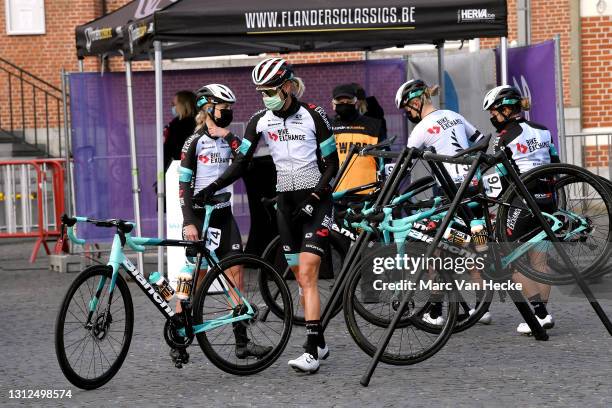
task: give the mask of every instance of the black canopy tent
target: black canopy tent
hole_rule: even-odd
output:
[[[126,27],[132,22],[146,17],[155,11],[165,7],[177,0],[160,0],[153,2],[138,0],[134,0],[111,13],[105,15],[83,25],[76,27],[75,32],[77,55],[80,61],[87,56],[109,56],[118,55],[123,53],[123,43],[127,38]]]
[[[125,20],[125,25],[114,30],[122,33],[121,41],[111,38],[103,43],[91,44],[87,54],[81,51],[80,58],[102,48],[105,44],[123,49],[106,49],[106,53],[124,52],[128,82],[128,97],[131,102],[131,60],[147,59],[154,53],[156,112],[158,191],[158,230],[161,237],[164,225],[164,204],[162,82],[162,58],[179,58],[239,54],[282,53],[305,51],[372,50],[410,44],[431,43],[438,45],[439,75],[443,79],[443,43],[447,40],[463,40],[485,37],[501,37],[502,82],[506,83],[506,64],[507,8],[505,0],[382,0],[373,6],[371,0],[311,0],[307,2],[296,0],[260,0],[249,2],[242,0],[226,0],[222,2],[206,2],[199,0],[179,0],[138,20]],[[158,270],[163,273],[163,254],[161,246],[158,253]],[[133,109],[130,101],[130,133],[133,140]],[[131,6],[136,0],[115,13]],[[79,36],[77,28],[77,49]],[[133,190],[139,190],[136,183]]]
[[[153,49],[153,41],[162,41],[165,57],[172,58],[234,54],[257,54],[263,52],[325,51],[342,50],[369,50],[422,43],[435,43],[446,40],[461,40],[479,37],[505,37],[507,33],[507,13],[505,0],[442,0],[384,1],[373,4],[371,0],[311,0],[307,2],[295,0],[262,0],[247,2],[240,0],[204,3],[200,0],[181,0],[131,24],[129,32],[136,34],[129,43],[128,57],[134,59],[143,58],[143,54]]]

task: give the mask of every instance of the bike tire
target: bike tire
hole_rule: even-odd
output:
[[[205,323],[205,315],[204,310],[208,300],[219,303],[218,299],[213,298],[218,295],[218,289],[212,290],[215,283],[227,282],[223,272],[234,266],[240,266],[244,268],[243,274],[250,273],[264,274],[269,282],[273,282],[278,286],[280,299],[283,300],[281,317],[275,316],[279,319],[275,324],[279,325],[281,329],[269,331],[267,336],[261,326],[267,323],[266,330],[270,328],[271,315],[260,310],[267,304],[256,296],[246,300],[261,311],[256,316],[266,316],[265,321],[256,317],[248,322],[250,340],[259,332],[271,341],[270,336],[274,337],[273,332],[279,334],[270,351],[262,358],[251,361],[247,358],[246,362],[236,357],[231,361],[231,352],[220,352],[217,347],[216,339],[221,336],[227,342],[228,337],[217,332],[221,330],[232,330],[232,324],[226,324],[209,331],[197,333],[196,336],[201,349],[211,362],[220,369],[230,374],[243,376],[255,374],[267,368],[275,362],[285,349],[291,335],[292,325],[293,307],[289,290],[285,281],[279,273],[268,263],[256,256],[248,254],[240,254],[223,259],[214,267],[209,270],[196,295],[194,305],[194,325]],[[257,292],[261,295],[258,285],[259,278],[255,276],[253,287],[243,288],[242,294],[243,298],[251,293]],[[229,309],[219,312],[226,315]]]
[[[294,309],[293,324],[300,326],[305,326],[305,320],[302,309],[299,304],[299,294],[297,286],[291,270],[284,259],[280,236],[276,236],[268,245],[262,254],[262,258],[267,262],[278,267],[284,280],[290,280],[290,291],[293,299]],[[277,304],[276,299],[277,294],[270,290],[267,283],[263,279],[260,283],[263,297],[271,312],[281,318],[283,312],[282,308]],[[344,250],[340,244],[333,239],[329,239],[332,257],[331,264],[333,270],[337,267],[341,268],[345,255]],[[319,293],[324,294],[330,292],[335,282],[335,279],[319,279]],[[338,305],[334,310],[332,317],[340,313],[342,306],[340,301]],[[321,303],[326,304],[329,299],[322,295]]]
[[[589,199],[602,208],[602,214],[598,216],[601,226],[597,231],[602,233],[602,237],[599,241],[601,248],[592,260],[582,261],[588,263],[578,266],[578,273],[584,278],[590,277],[608,261],[612,244],[612,193],[606,184],[602,183],[599,177],[578,166],[566,164],[546,164],[521,175],[521,179],[526,186],[533,185],[540,179],[547,178],[559,180],[569,180],[574,183],[582,183],[584,191],[591,191],[600,196]],[[543,284],[556,285],[569,284],[575,282],[574,277],[570,272],[560,273],[547,273],[536,270],[530,263],[525,255],[514,261],[513,266],[518,271],[531,279]],[[516,242],[510,241],[507,232],[509,213],[509,206],[499,206],[496,223],[499,227],[495,229],[497,242],[501,245],[503,253],[510,253],[516,246]],[[515,202],[520,197],[515,186],[511,186],[502,197],[501,201],[507,203]],[[577,264],[581,261],[575,259]],[[585,190],[585,185],[589,186]],[[549,259],[549,263],[554,261]]]
[[[75,386],[82,389],[89,390],[98,388],[110,381],[123,364],[128,352],[133,332],[133,305],[128,285],[122,276],[118,275],[116,279],[116,288],[112,295],[116,298],[117,287],[124,302],[125,315],[124,332],[124,341],[114,362],[109,364],[109,368],[100,375],[93,378],[85,378],[77,372],[70,361],[71,356],[67,355],[67,350],[71,345],[65,345],[65,334],[66,325],[73,322],[65,321],[69,312],[76,318],[70,310],[71,302],[77,291],[90,279],[97,276],[106,278],[103,295],[106,291],[106,284],[110,282],[113,272],[111,267],[102,265],[94,265],[83,270],[74,280],[68,290],[62,302],[55,324],[55,351],[61,369],[66,378]],[[97,346],[102,354],[101,346],[95,343],[95,325],[83,339],[88,336],[92,336],[92,351]],[[80,303],[87,309],[86,300],[77,300],[77,305],[81,308]],[[89,342],[85,342],[81,354],[89,347]],[[97,311],[103,305],[98,302]],[[102,355],[100,355],[100,364],[103,365]],[[91,293],[91,287],[88,287],[87,293]],[[109,335],[109,344],[113,335]],[[71,333],[78,329],[70,329]],[[81,349],[79,345],[75,350]],[[94,364],[94,375],[95,373],[95,362]],[[102,339],[106,338],[107,333]]]
[[[458,313],[457,296],[457,291],[455,289],[445,292],[447,298],[445,302],[448,306],[447,317],[439,330],[430,331],[422,330],[420,331],[436,337],[428,347],[414,353],[410,345],[411,353],[407,354],[401,352],[401,342],[404,333],[400,333],[400,347],[398,352],[391,351],[390,346],[394,348],[398,337],[395,333],[385,351],[381,356],[381,362],[392,365],[407,365],[416,364],[434,356],[446,343],[452,334]],[[370,337],[374,332],[368,330],[368,334],[365,333],[358,321],[359,314],[355,308],[356,300],[356,292],[359,285],[360,273],[353,273],[344,293],[343,302],[343,307],[345,319],[349,333],[358,346],[367,354],[372,357],[376,351],[376,346]],[[402,317],[396,329],[412,331],[414,335],[418,336],[414,329],[421,330],[414,324],[414,320],[421,318],[417,315],[416,319]],[[376,326],[382,331],[388,327],[389,321],[386,325]],[[378,334],[373,337],[379,338]]]

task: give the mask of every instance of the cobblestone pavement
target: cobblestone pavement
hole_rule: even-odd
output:
[[[42,255],[34,266],[26,262],[33,242],[4,242],[0,243],[0,379],[0,406],[148,406],[220,406],[227,407],[272,406],[356,407],[369,406],[453,406],[479,407],[484,406],[612,406],[612,340],[586,301],[579,297],[551,304],[557,323],[547,343],[514,334],[520,318],[511,304],[495,304],[492,309],[494,322],[491,326],[477,326],[453,337],[435,357],[415,366],[395,367],[380,365],[369,387],[359,386],[359,379],[370,359],[352,342],[340,315],[333,321],[326,333],[331,349],[331,356],[316,375],[301,377],[288,369],[286,361],[300,353],[304,335],[302,328],[296,327],[286,351],[272,367],[260,374],[248,377],[231,376],[215,368],[195,347],[191,349],[192,362],[181,370],[174,369],[167,355],[167,347],[162,336],[163,322],[155,308],[130,284],[134,299],[135,315],[134,335],[128,357],[118,374],[103,388],[91,391],[80,390],[66,380],[60,370],[54,352],[54,324],[57,311],[65,291],[76,275],[55,273],[47,270],[48,258]],[[53,401],[9,399],[10,389],[71,389],[73,398]],[[612,301],[609,296],[601,302],[612,316]]]

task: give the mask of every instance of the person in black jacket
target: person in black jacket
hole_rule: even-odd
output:
[[[176,93],[173,99],[172,106],[173,119],[169,123],[164,129],[164,169],[166,172],[172,161],[181,159],[181,150],[187,138],[194,134],[194,130],[196,126],[195,116],[196,112],[195,101],[196,103],[196,95],[191,91],[187,91],[183,90]]]

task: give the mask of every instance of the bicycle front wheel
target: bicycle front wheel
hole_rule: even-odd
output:
[[[376,350],[377,344],[393,318],[404,295],[410,294],[412,297],[402,315],[390,341],[381,358],[383,362],[393,365],[407,365],[419,363],[435,355],[446,343],[452,334],[456,322],[458,311],[457,292],[453,285],[451,290],[426,290],[409,274],[403,274],[393,271],[372,277],[371,257],[365,257],[352,275],[344,293],[343,304],[345,318],[351,337],[366,354],[373,356]],[[415,283],[414,290],[385,290],[382,285],[386,283],[411,281]],[[424,316],[429,314],[434,302],[440,307],[440,314],[438,319],[430,319]],[[435,277],[427,274],[420,281],[451,282],[437,273]]]
[[[197,340],[202,350],[212,363],[225,372],[236,375],[250,375],[260,372],[274,363],[284,350],[291,334],[293,309],[290,293],[285,280],[271,265],[260,258],[249,254],[242,254],[222,259],[219,264],[207,272],[205,279],[200,286],[195,301],[194,320],[196,331],[199,327],[205,330],[197,333]],[[264,278],[269,288],[278,294],[275,303],[279,310],[271,314],[269,308],[262,296],[259,283]]]
[[[111,297],[109,290],[112,274],[112,267],[97,265],[88,268],[81,272],[71,285],[63,301],[56,321],[55,332],[55,343],[56,355],[63,373],[72,384],[83,389],[95,389],[105,384],[117,373],[126,357],[130,345],[133,328],[133,306],[128,286],[121,276],[117,276],[115,288]]]

